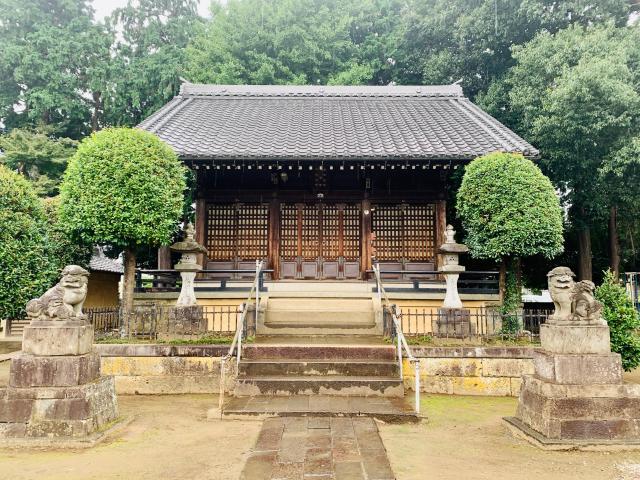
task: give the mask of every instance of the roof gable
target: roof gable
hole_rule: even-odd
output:
[[[459,85],[437,86],[327,86],[203,85],[184,83],[178,96],[138,126],[153,132],[173,147],[181,158],[195,160],[403,160],[441,159],[466,160],[497,150],[522,153],[527,156],[537,156],[538,151],[525,141],[464,97]]]

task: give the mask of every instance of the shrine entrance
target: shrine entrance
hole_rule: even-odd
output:
[[[360,203],[342,203],[332,204],[320,203],[281,203],[280,208],[280,276],[284,279],[356,279],[361,277],[360,259],[361,249],[362,216]]]

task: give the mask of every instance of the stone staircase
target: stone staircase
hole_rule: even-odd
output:
[[[412,405],[404,396],[404,387],[400,375],[396,347],[384,341],[382,309],[376,296],[360,284],[342,284],[338,286],[329,284],[303,284],[299,286],[285,283],[270,287],[269,296],[262,298],[256,328],[255,343],[244,345],[232,397],[226,403],[222,413],[228,418],[253,416],[371,416],[385,421],[412,422],[418,421]]]
[[[29,325],[30,321],[29,319],[14,319],[9,323],[9,327],[8,336],[13,337],[18,337],[22,338],[24,329],[25,326]]]
[[[384,345],[380,338],[380,345],[364,345],[296,344],[277,344],[249,345],[245,347],[243,357],[240,363],[234,395],[238,397],[267,395],[271,396],[314,395],[377,397],[404,397],[403,384],[399,377],[398,365],[395,356],[395,348],[390,345]]]
[[[337,297],[310,296],[306,297],[289,297],[285,296],[265,299],[263,307],[264,314],[258,322],[257,329],[257,334],[268,335],[349,335],[350,337],[364,335],[382,335],[382,318],[381,309],[376,306],[371,296],[347,298]]]

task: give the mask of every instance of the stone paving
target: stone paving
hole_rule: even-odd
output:
[[[247,460],[240,478],[244,480],[308,480],[312,479],[355,480],[391,480],[395,478],[390,466],[384,446],[378,432],[377,426],[373,418],[325,417],[274,417],[265,420],[254,448]]]

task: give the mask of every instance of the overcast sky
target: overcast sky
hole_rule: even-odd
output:
[[[107,16],[115,9],[121,7],[126,6],[128,0],[93,0],[92,3],[95,10],[95,18],[98,20],[102,20],[106,16]],[[199,0],[199,8],[198,8],[200,15],[208,17],[210,0]]]

